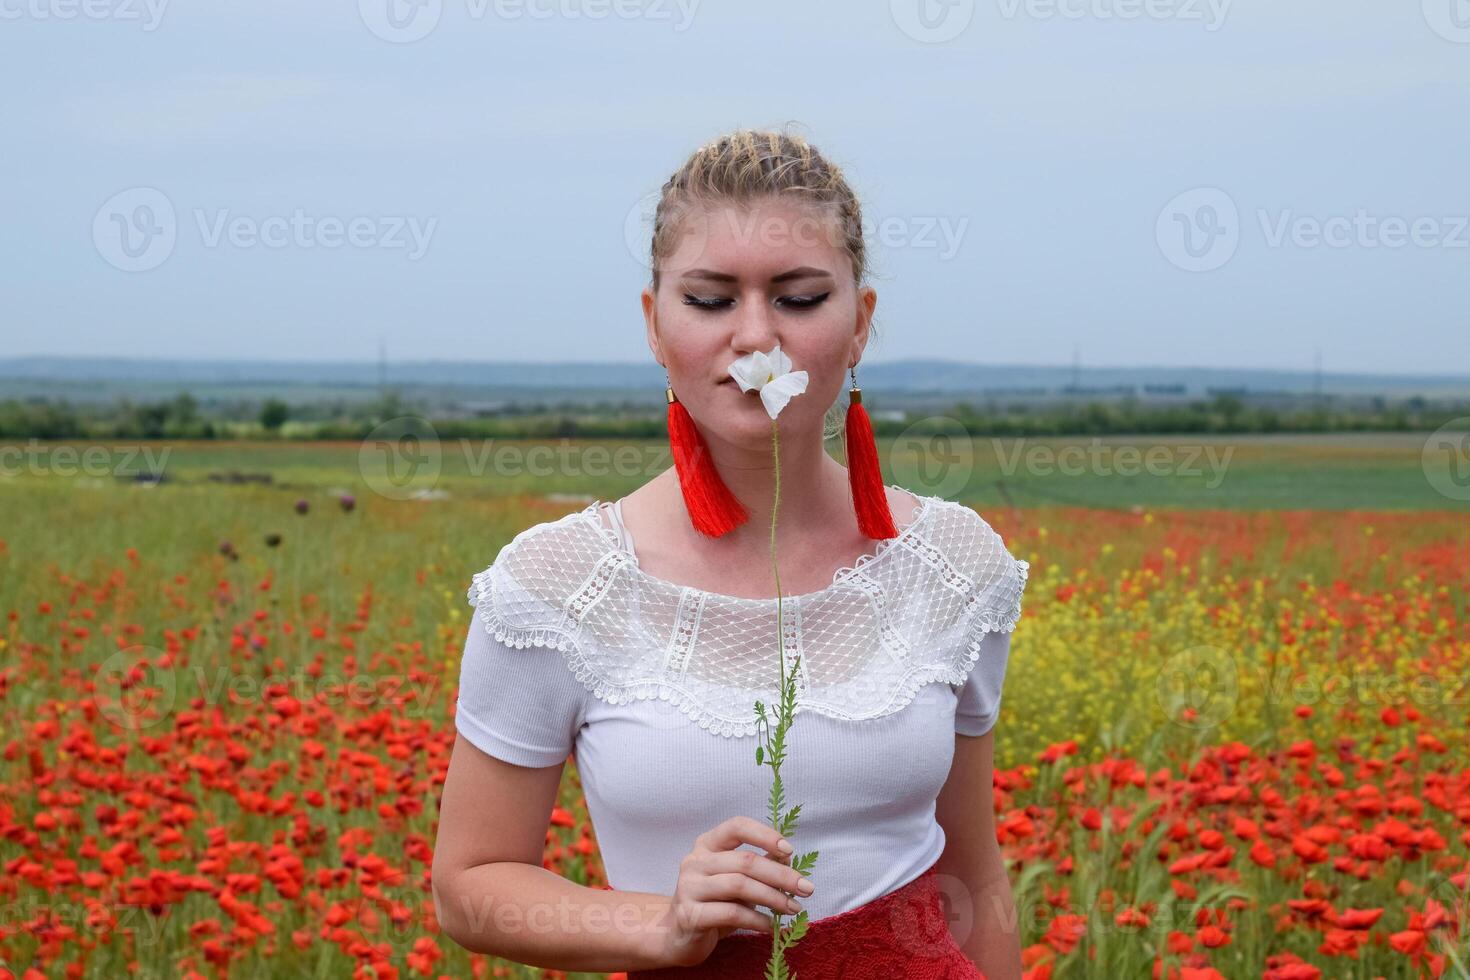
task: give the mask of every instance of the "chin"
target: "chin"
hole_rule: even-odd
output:
[[[754,405],[737,404],[733,406],[728,403],[706,405],[700,411],[691,410],[696,423],[711,435],[727,442],[743,445],[753,442],[770,443],[770,420],[757,401]]]
[[[714,429],[715,434],[726,443],[748,449],[771,449],[771,426],[769,417],[762,413],[758,417],[754,415],[746,419],[737,419],[727,416],[720,418]]]
[[[752,405],[740,411],[726,411],[718,414],[716,422],[712,427],[714,433],[725,442],[748,449],[770,452],[772,448],[772,420],[757,399]],[[782,412],[779,419],[783,437],[797,422],[795,414],[788,409]]]

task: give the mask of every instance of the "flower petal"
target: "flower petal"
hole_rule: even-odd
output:
[[[781,349],[778,341],[769,356],[772,368],[772,373],[778,377],[791,372],[792,366],[792,360]]]
[[[770,373],[766,355],[757,351],[737,359],[729,366],[728,372],[745,393],[761,387]]]
[[[760,396],[770,418],[775,419],[792,397],[805,391],[808,383],[808,373],[803,370],[780,375],[773,380],[766,383],[760,390]]]

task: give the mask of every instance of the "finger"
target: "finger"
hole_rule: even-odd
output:
[[[716,929],[722,939],[737,929],[751,929],[769,934],[773,930],[770,916],[738,903],[714,901],[699,903],[695,913],[697,923],[696,928],[701,930]]]
[[[707,895],[711,899],[736,900],[750,906],[761,906],[773,912],[785,915],[794,914],[801,910],[794,906],[795,899],[782,890],[738,872],[732,872],[712,875],[704,879],[704,886],[701,890],[701,895]]]
[[[753,909],[759,904],[783,914],[790,914],[789,901],[790,895],[747,874],[753,860],[768,864],[768,860],[751,851],[707,853],[699,871],[681,880],[680,887],[684,896],[693,902],[741,902]]]
[[[791,869],[788,874],[782,875],[782,880],[776,884],[785,892],[794,895],[799,898],[805,898],[812,893],[812,883],[807,876]],[[773,854],[767,852],[767,858],[783,868],[790,869],[793,855]]]
[[[747,843],[762,849],[779,853],[782,849],[780,845],[783,839],[774,827],[748,816],[738,815],[727,819],[701,836],[707,849],[712,851],[731,850]]]
[[[748,849],[738,849],[731,851],[716,852],[703,855],[699,862],[700,873],[707,875],[726,873],[736,873],[743,874],[786,893],[804,897],[810,893],[806,886],[810,884],[806,876],[790,866],[789,859],[776,859]]]
[[[743,902],[751,907],[762,906],[781,914],[794,914],[801,909],[791,907],[793,897],[783,884],[795,889],[803,879],[800,874],[754,851],[741,850],[704,853],[695,863],[699,866],[680,883],[685,895],[695,901],[735,900]]]

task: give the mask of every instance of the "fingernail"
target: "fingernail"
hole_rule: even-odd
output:
[[[792,912],[801,912],[803,907],[800,902],[794,899],[790,899],[789,905]]]
[[[778,849],[782,852],[788,854],[792,853],[793,849],[791,844],[784,838],[778,841]]]
[[[798,883],[798,890],[807,895],[811,895],[814,890],[814,885],[809,881],[803,880]]]

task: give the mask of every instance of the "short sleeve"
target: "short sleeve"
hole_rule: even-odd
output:
[[[955,715],[955,733],[968,736],[980,736],[986,734],[998,719],[1004,681],[1009,655],[1012,633],[1007,631],[987,631],[981,635],[979,654],[959,695]]]
[[[585,716],[586,689],[578,682],[560,650],[544,647],[513,647],[495,637],[477,615],[472,616],[462,656],[455,726],[473,745],[490,755],[513,764],[536,768],[562,764],[571,752]]]

